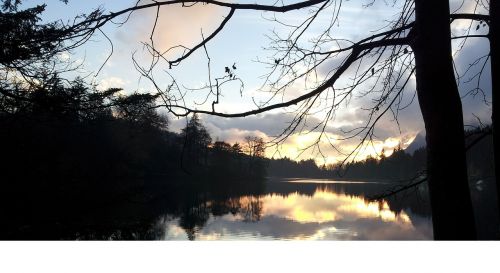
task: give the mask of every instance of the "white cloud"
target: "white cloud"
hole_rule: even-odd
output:
[[[99,90],[105,90],[111,88],[124,88],[125,86],[128,82],[123,79],[119,77],[109,77],[101,80],[99,82],[97,86]]]

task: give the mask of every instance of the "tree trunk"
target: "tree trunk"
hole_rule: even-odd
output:
[[[415,0],[415,9],[416,35],[412,46],[415,54],[416,66],[417,92],[426,130],[427,152],[427,163],[428,181],[432,212],[434,235],[435,240],[467,240],[476,238],[475,225],[467,177],[462,106],[453,70],[451,50],[449,16],[449,4],[447,0],[434,1],[430,0]]]
[[[499,126],[500,119],[499,115],[500,111],[500,101],[498,95],[500,84],[500,62],[499,58],[500,58],[498,50],[500,45],[499,37],[500,27],[500,0],[490,0],[490,20],[489,33],[491,61],[490,59],[491,67],[492,91],[492,102],[493,100],[492,111],[493,139],[494,143],[494,163],[496,180],[497,196],[497,204],[499,216],[500,218],[500,182],[499,178],[500,174],[500,124]]]

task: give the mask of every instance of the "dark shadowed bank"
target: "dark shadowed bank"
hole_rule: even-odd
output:
[[[176,203],[184,191],[187,196],[229,194],[236,189],[250,193],[261,188],[265,172],[261,140],[249,138],[248,145],[231,145],[221,142],[211,143],[211,138],[196,116],[192,118],[179,135],[168,131],[168,120],[153,110],[155,96],[134,94],[127,96],[121,94],[119,88],[101,92],[85,85],[79,80],[64,84],[55,74],[34,90],[22,90],[22,86],[17,86],[27,100],[21,101],[2,96],[0,102],[0,142],[2,146],[2,170],[0,174],[3,196],[0,201],[3,208],[1,215],[6,224],[2,225],[1,237],[5,239],[43,239],[64,237],[60,230],[69,225],[78,225],[82,227],[93,222],[92,217],[105,216],[109,208],[127,202],[148,202],[160,198],[166,202]],[[145,217],[153,212],[141,212]]]

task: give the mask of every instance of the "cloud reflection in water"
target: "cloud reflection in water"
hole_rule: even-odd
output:
[[[195,240],[341,240],[432,240],[432,229],[430,219],[403,211],[396,213],[391,211],[387,202],[367,202],[361,197],[337,193],[324,189],[317,188],[311,197],[297,192],[287,195],[268,194],[261,196],[246,196],[230,202],[238,202],[242,208],[235,214],[230,213],[220,216],[211,215],[205,224],[192,230]],[[163,222],[166,231],[163,239],[170,240],[183,240],[188,239],[187,233],[179,224],[178,219]]]

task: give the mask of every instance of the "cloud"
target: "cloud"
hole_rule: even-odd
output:
[[[158,19],[153,37],[154,43],[158,50],[162,52],[174,46],[181,45],[191,47],[201,40],[201,29],[206,38],[214,29],[227,13],[226,9],[212,5],[202,4],[197,4],[188,7],[184,7],[180,4],[175,5],[167,5],[160,7]],[[114,35],[124,43],[137,43],[137,41],[148,42],[154,26],[157,12],[157,8],[148,8],[148,9],[136,11],[131,16],[126,27],[118,30]],[[183,50],[177,50],[175,54],[181,54]],[[151,1],[142,1],[141,4],[149,3]]]
[[[402,105],[411,104],[399,112],[397,122],[389,111],[379,120],[374,132],[376,138],[373,143],[373,147],[369,146],[361,152],[359,159],[379,153],[384,148],[388,154],[399,144],[404,148],[410,144],[417,134],[425,135],[425,129],[417,97],[415,95],[415,82],[413,78],[408,85]],[[207,116],[201,118],[214,138],[230,142],[241,141],[248,134],[261,136],[265,139],[270,139],[283,131],[293,118],[293,114],[273,112],[255,116],[229,119]],[[325,130],[325,137],[333,141],[340,138],[343,132],[363,125],[367,118],[368,111],[362,109],[374,104],[372,100],[376,94],[370,95],[362,95],[363,87],[351,97],[349,105],[344,105],[336,111],[334,119],[330,120]],[[477,123],[473,114],[488,122],[492,110],[483,103],[481,96],[469,96],[463,99],[464,114],[466,123]],[[293,158],[299,155],[301,148],[307,147],[316,140],[319,133],[315,132],[306,137],[299,134],[294,134],[281,145],[283,154]],[[458,69],[462,70],[477,57],[478,52],[484,52],[488,47],[487,43],[472,42],[454,58]],[[331,163],[339,160],[344,156],[333,149],[327,139],[322,139],[318,145],[327,157],[327,162]],[[286,94],[278,99],[289,100],[307,92],[304,81],[291,85]],[[358,19],[359,15],[372,11],[372,8],[361,9],[359,3],[347,11],[349,21],[341,21],[342,25]],[[354,138],[336,143],[339,149],[345,153],[355,148],[359,142],[359,138]],[[319,70],[320,79],[326,77],[332,68],[338,65],[342,58],[337,58],[331,61],[327,61]],[[362,18],[364,23],[363,27],[369,27],[363,32],[373,28],[364,21],[368,19],[386,18],[389,13],[394,13],[394,9],[378,6],[377,11],[381,13],[375,18]],[[324,111],[309,117],[306,127],[310,129],[324,118]],[[220,108],[231,112],[240,112],[245,107],[238,105],[230,105],[230,100],[225,107],[221,103]],[[298,159],[313,157],[318,160],[322,159],[317,150],[312,149],[313,152],[302,154]],[[481,86],[486,90],[491,88],[486,83],[490,82],[490,73],[487,68],[484,73],[484,82]],[[340,87],[351,78],[353,71],[349,69],[339,82]],[[266,98],[263,93],[255,92],[249,94],[259,101]],[[463,82],[459,86],[463,95],[472,86]],[[212,16],[212,22],[219,22],[224,14]],[[339,30],[336,37],[341,37],[350,34]],[[185,125],[185,121],[171,127],[180,129]],[[471,11],[471,5],[463,6],[463,11]],[[360,24],[354,23],[355,27],[359,28]],[[206,6],[200,6],[200,11]],[[491,97],[486,91],[486,97]],[[195,41],[200,37],[194,36]],[[306,82],[311,87],[310,82]],[[293,110],[291,106],[288,110]]]
[[[98,86],[97,86],[99,90],[106,90],[110,88],[123,88],[128,82],[125,80],[119,77],[111,76],[113,77],[108,77],[103,79],[99,81]]]
[[[470,65],[475,63],[475,61],[489,53],[489,44],[486,39],[469,39],[464,47],[456,53],[454,60],[458,73],[461,77],[459,84],[460,95],[462,96],[462,103],[464,115],[464,123],[471,125],[478,125],[478,118],[485,124],[491,123],[491,109],[492,94],[490,62],[488,60],[480,77],[473,78],[473,76],[478,74],[483,69],[483,65],[486,58],[483,59],[467,71]],[[455,43],[455,50],[459,46]],[[475,89],[479,87],[481,91]],[[476,80],[480,79],[479,84]]]
[[[278,145],[269,142],[266,152],[266,156],[275,158],[286,157],[297,160],[314,158],[318,164],[334,164],[345,159],[347,154],[351,153],[360,143],[360,138],[356,138],[344,139],[344,135],[334,132],[334,128],[330,128],[322,134],[318,131],[308,132],[295,132]],[[213,141],[224,141],[229,143],[233,143],[237,142],[244,143],[246,136],[254,136],[261,137],[266,141],[272,141],[276,135],[282,132],[292,118],[292,114],[275,114],[270,113],[242,118],[224,118],[202,115],[200,118],[212,137]],[[361,160],[369,156],[377,157],[382,152],[380,151],[385,150],[386,155],[390,155],[395,148],[399,146],[406,148],[416,136],[419,131],[407,131],[402,133],[386,132],[383,137],[376,139],[371,143],[366,142],[360,150],[356,160]],[[171,118],[171,122],[170,126],[171,130],[178,132],[186,126],[186,118],[179,119]]]
[[[211,124],[215,127],[225,130],[225,129],[236,128],[249,131],[255,131],[257,130],[262,132],[269,136],[275,136],[279,134],[288,126],[290,122],[293,118],[293,115],[288,113],[265,113],[265,114],[250,116],[243,118],[221,118],[213,116],[208,116],[204,117],[204,121]]]
[[[249,239],[255,238],[266,239],[272,239],[315,240],[319,239],[328,240],[351,240],[355,239],[366,240],[409,239],[427,239],[432,238],[431,221],[427,218],[420,217],[404,211],[398,214],[390,210],[388,203],[367,202],[362,198],[320,190],[316,190],[312,196],[303,195],[296,192],[285,197],[277,194],[270,194],[259,197],[242,197],[239,201],[244,204],[250,201],[262,203],[261,219],[256,223],[243,221],[242,213],[234,215],[227,214],[221,217],[211,217],[203,227],[196,234],[197,240],[230,239],[241,239],[241,235],[250,235]],[[186,237],[179,227],[177,221],[173,220],[165,223],[166,235],[167,239],[181,239]]]

